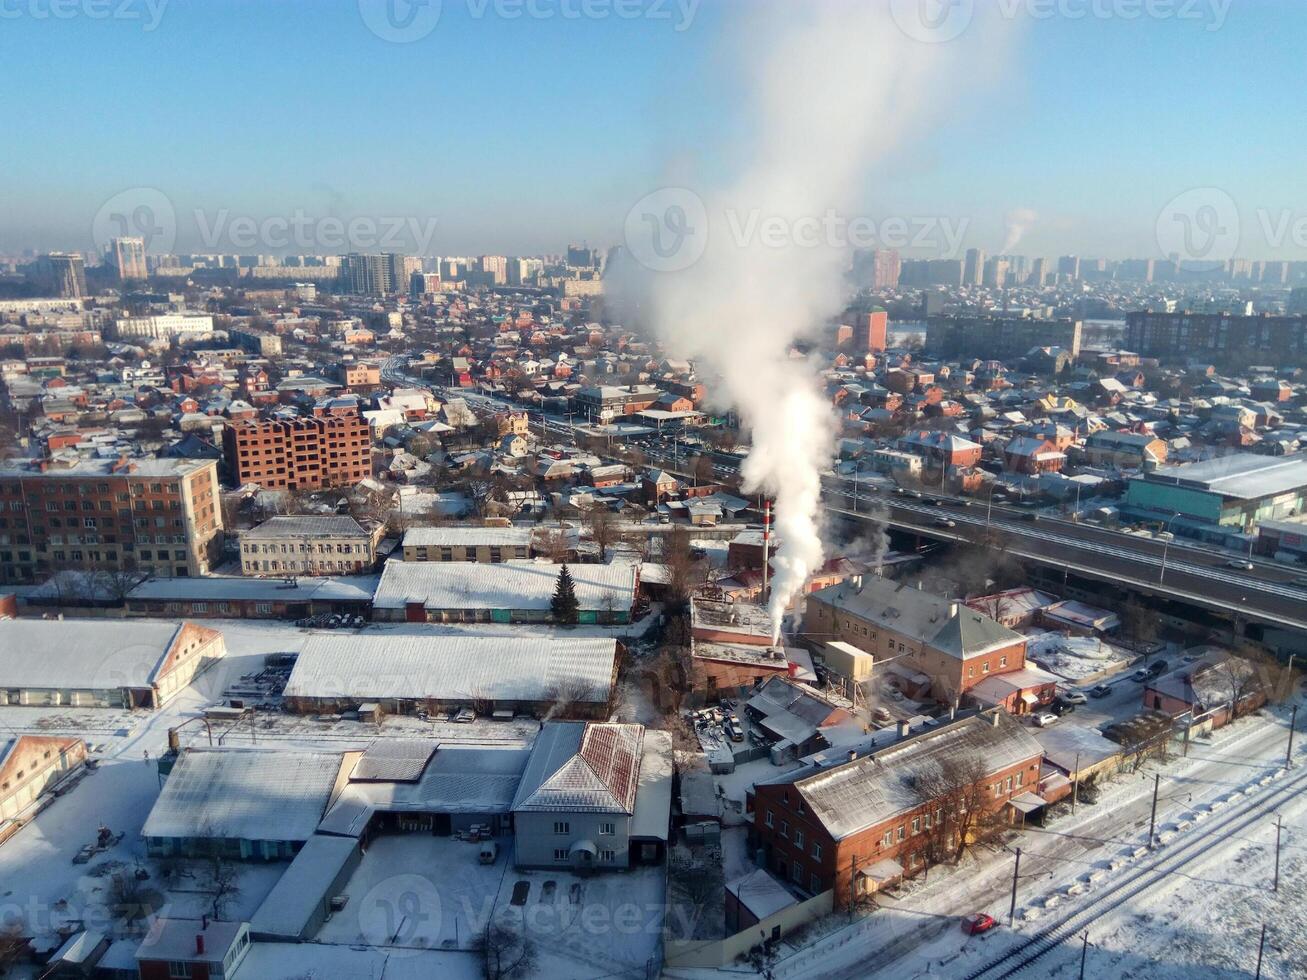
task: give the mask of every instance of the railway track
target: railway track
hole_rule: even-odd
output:
[[[963,976],[960,980],[1000,980],[1021,975],[1049,953],[1061,946],[1101,916],[1130,902],[1165,881],[1168,876],[1204,854],[1214,839],[1235,835],[1259,821],[1281,804],[1307,790],[1307,769],[1300,769],[1285,776],[1268,789],[1254,788],[1245,805],[1232,804],[1232,809],[1209,818],[1201,825],[1184,833],[1180,841],[1165,846],[1161,853],[1146,863],[1129,871],[1117,882],[1101,887],[1097,894],[1054,922],[1042,927],[1023,941]]]

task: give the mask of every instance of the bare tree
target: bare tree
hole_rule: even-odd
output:
[[[545,555],[551,561],[555,563],[561,563],[567,559],[569,550],[569,539],[566,529],[561,527],[555,528],[543,527],[537,529],[533,536],[533,548],[537,553]]]
[[[537,956],[534,942],[526,935],[499,922],[492,921],[487,924],[482,934],[474,944],[474,950],[482,956],[483,973],[486,980],[509,980],[514,977],[531,976],[535,971]]]
[[[217,853],[211,853],[208,857],[208,864],[205,882],[211,894],[210,907],[212,918],[221,919],[232,901],[241,894],[240,870],[235,863]]]
[[[664,537],[663,560],[668,572],[667,605],[669,612],[678,612],[686,607],[694,590],[703,580],[703,568],[693,557],[688,529],[677,524]]]
[[[921,804],[921,844],[918,849],[930,862],[959,861],[970,846],[985,839],[994,830],[995,816],[989,805],[994,800],[987,781],[990,775],[983,758],[975,753],[956,757],[950,756],[930,761],[909,777],[911,787]]]
[[[606,555],[609,548],[617,539],[619,531],[617,523],[611,510],[602,506],[594,506],[585,512],[586,523],[591,536],[599,551],[600,561],[606,560]]]

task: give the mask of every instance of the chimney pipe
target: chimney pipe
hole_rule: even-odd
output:
[[[992,714],[991,723],[995,728],[999,726],[999,716],[1002,709],[994,708]]]
[[[909,735],[910,729],[910,723],[906,720],[899,720],[897,727],[897,734],[900,739],[905,738]]]
[[[771,505],[769,499],[765,503],[763,530],[763,565],[762,572],[763,576],[761,601],[763,605],[767,604],[768,592],[769,562],[770,546]]]
[[[848,752],[848,761],[852,762],[856,761],[857,757],[857,751],[854,749],[850,749]]]

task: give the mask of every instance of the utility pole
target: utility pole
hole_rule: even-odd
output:
[[[1019,847],[1015,849],[1015,860],[1012,884],[1009,918],[1009,927],[1011,927],[1014,921],[1021,854],[1021,850]]]
[[[1083,936],[1082,953],[1080,961],[1079,980],[1084,980],[1088,941],[1089,935],[1087,929]]]
[[[1155,780],[1150,817],[1150,822],[1148,840],[1148,848],[1153,850],[1154,842],[1154,835],[1155,821],[1158,798],[1158,792],[1160,781],[1160,773],[1155,774]]]
[[[1285,769],[1292,769],[1292,753],[1294,736],[1298,707],[1296,704],[1291,707],[1291,717],[1289,729],[1289,734],[1285,760]]]
[[[854,900],[856,884],[856,855],[850,855],[850,882],[849,899],[848,903],[849,907],[849,918],[851,922],[854,918],[855,906]]]
[[[1255,980],[1260,980],[1266,934],[1266,927],[1264,922],[1261,928],[1255,976]]]
[[[1277,813],[1276,828],[1276,844],[1274,866],[1273,891],[1278,892],[1278,886],[1280,862],[1281,835],[1282,825],[1282,817]]]
[[[1073,775],[1072,813],[1075,813],[1078,796],[1079,770],[1080,753],[1076,753],[1075,762],[1075,771]]]

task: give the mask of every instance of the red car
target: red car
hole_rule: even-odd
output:
[[[962,930],[969,935],[977,935],[988,931],[997,925],[996,920],[990,915],[983,913],[976,913],[963,918],[961,924]]]

